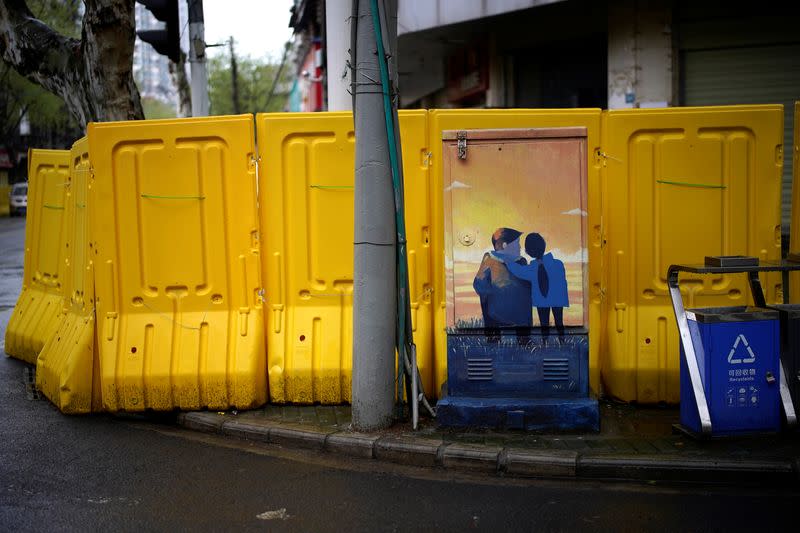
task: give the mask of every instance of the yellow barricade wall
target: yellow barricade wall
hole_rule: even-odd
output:
[[[259,182],[266,312],[270,398],[273,402],[320,403],[338,403],[351,401],[353,254],[354,215],[353,197],[354,139],[352,115],[348,113],[281,113],[257,115],[257,128],[260,159]],[[430,208],[426,141],[427,111],[400,111],[400,117],[405,183],[405,197],[412,321],[420,369],[426,392],[433,393],[430,281]]]
[[[38,358],[36,376],[37,386],[62,412],[71,414],[86,413],[100,408],[96,379],[95,310],[94,285],[89,233],[90,227],[88,202],[90,182],[90,169],[87,140],[85,136],[74,144],[70,153],[69,176],[65,184],[62,207],[64,215],[65,238],[63,243],[53,241],[52,246],[64,249],[64,289],[57,329],[46,342]],[[56,248],[49,253],[58,253]]]
[[[752,255],[764,260],[780,259],[780,205],[783,119],[782,106],[771,105],[610,111],[604,114],[603,128],[605,223],[607,278],[606,305],[608,343],[601,369],[606,393],[622,400],[645,402],[679,402],[679,337],[668,292],[666,273],[672,263],[702,263],[706,255]],[[751,300],[745,276],[681,276],[685,308],[745,304]],[[761,276],[768,301],[775,301],[780,292],[780,275]]]
[[[34,364],[46,341],[52,336],[59,324],[59,314],[62,303],[66,247],[64,226],[65,198],[69,176],[70,152],[66,150],[47,150],[31,149],[28,156],[28,203],[25,236],[24,269],[22,291],[9,321],[5,336],[5,350],[8,354],[25,361]]]
[[[792,207],[789,251],[795,253],[800,253],[800,102],[795,102],[794,111],[794,124],[792,153],[786,157],[793,157],[793,188]],[[795,272],[790,274],[790,280],[789,284],[790,294],[790,301],[793,303],[800,303],[800,273]]]
[[[195,409],[253,408],[266,402],[266,359],[263,330],[257,212],[253,116],[240,116],[89,124],[88,133],[93,171],[94,249],[102,401],[108,411]]]
[[[431,154],[431,196],[434,228],[431,232],[431,244],[434,251],[433,257],[434,287],[433,296],[435,310],[434,314],[436,386],[436,392],[447,379],[446,319],[446,302],[444,256],[442,132],[448,130],[564,127],[582,126],[587,128],[588,177],[588,219],[589,237],[588,241],[589,281],[589,367],[590,387],[594,392],[599,392],[599,352],[603,328],[601,310],[601,202],[600,171],[601,161],[599,157],[601,109],[549,110],[517,109],[492,110],[485,109],[434,110],[429,113],[429,147]]]
[[[0,217],[5,217],[10,215],[10,200],[9,193],[10,195],[11,186],[7,186],[3,185],[5,186],[0,186]]]

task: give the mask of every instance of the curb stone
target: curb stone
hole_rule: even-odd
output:
[[[208,433],[222,433],[222,426],[225,421],[225,417],[214,413],[204,412],[189,412],[184,415],[181,422],[181,417],[178,418],[178,423],[190,429]]]
[[[321,429],[309,427],[299,427],[284,425],[273,425],[269,431],[269,441],[273,443],[289,447],[295,446],[307,449],[314,449],[321,450],[325,447],[325,443],[328,435],[337,431],[333,428],[327,429]]]
[[[381,437],[375,442],[374,455],[376,459],[409,465],[434,467],[439,465],[438,457],[439,450],[443,445],[442,441],[433,439],[401,437]]]
[[[333,433],[328,436],[325,447],[328,451],[345,455],[373,459],[375,443],[381,437],[374,435],[341,431],[343,432]]]
[[[578,477],[593,478],[607,478],[649,480],[706,482],[710,481],[719,482],[727,481],[752,482],[791,482],[795,480],[794,469],[790,461],[760,460],[702,459],[686,458],[678,456],[617,456],[584,454],[578,457]]]
[[[243,420],[230,419],[225,421],[222,425],[222,433],[226,435],[243,439],[264,442],[270,442],[270,433],[271,427],[263,424],[256,424]]]
[[[360,433],[334,428],[318,428],[224,416],[210,412],[190,412],[177,415],[177,424],[191,430],[298,448],[318,450],[345,456],[358,457],[421,467],[436,467],[480,473],[524,477],[675,481],[680,482],[758,482],[800,485],[800,456],[789,459],[749,459],[745,460],[686,457],[678,455],[614,455],[558,449],[542,450],[474,444],[446,443],[436,438],[401,436],[382,436],[378,434]]]
[[[508,475],[524,477],[577,477],[578,452],[563,450],[552,450],[546,451],[506,448],[505,473]]]
[[[445,468],[472,471],[481,471],[493,473],[498,472],[499,460],[499,456],[502,448],[498,446],[490,446],[459,444],[451,444],[444,447],[442,458],[442,464]]]

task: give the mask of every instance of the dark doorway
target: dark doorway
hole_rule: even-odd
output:
[[[607,104],[607,35],[602,35],[575,41],[546,43],[537,47],[521,50],[514,54],[514,72],[515,106],[534,108],[568,108],[585,107],[605,108]]]

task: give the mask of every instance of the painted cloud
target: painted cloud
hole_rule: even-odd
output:
[[[471,186],[466,184],[459,181],[453,181],[450,186],[447,187],[443,190],[448,191],[450,191],[456,189],[468,189],[472,188]]]

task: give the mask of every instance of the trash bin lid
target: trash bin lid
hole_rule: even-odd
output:
[[[784,313],[793,318],[800,316],[800,304],[772,304],[768,306],[770,309],[774,309]]]
[[[779,316],[778,311],[754,306],[734,306],[732,307],[719,307],[687,309],[686,314],[688,319],[704,323],[736,322],[740,322],[764,320],[778,320]]]

